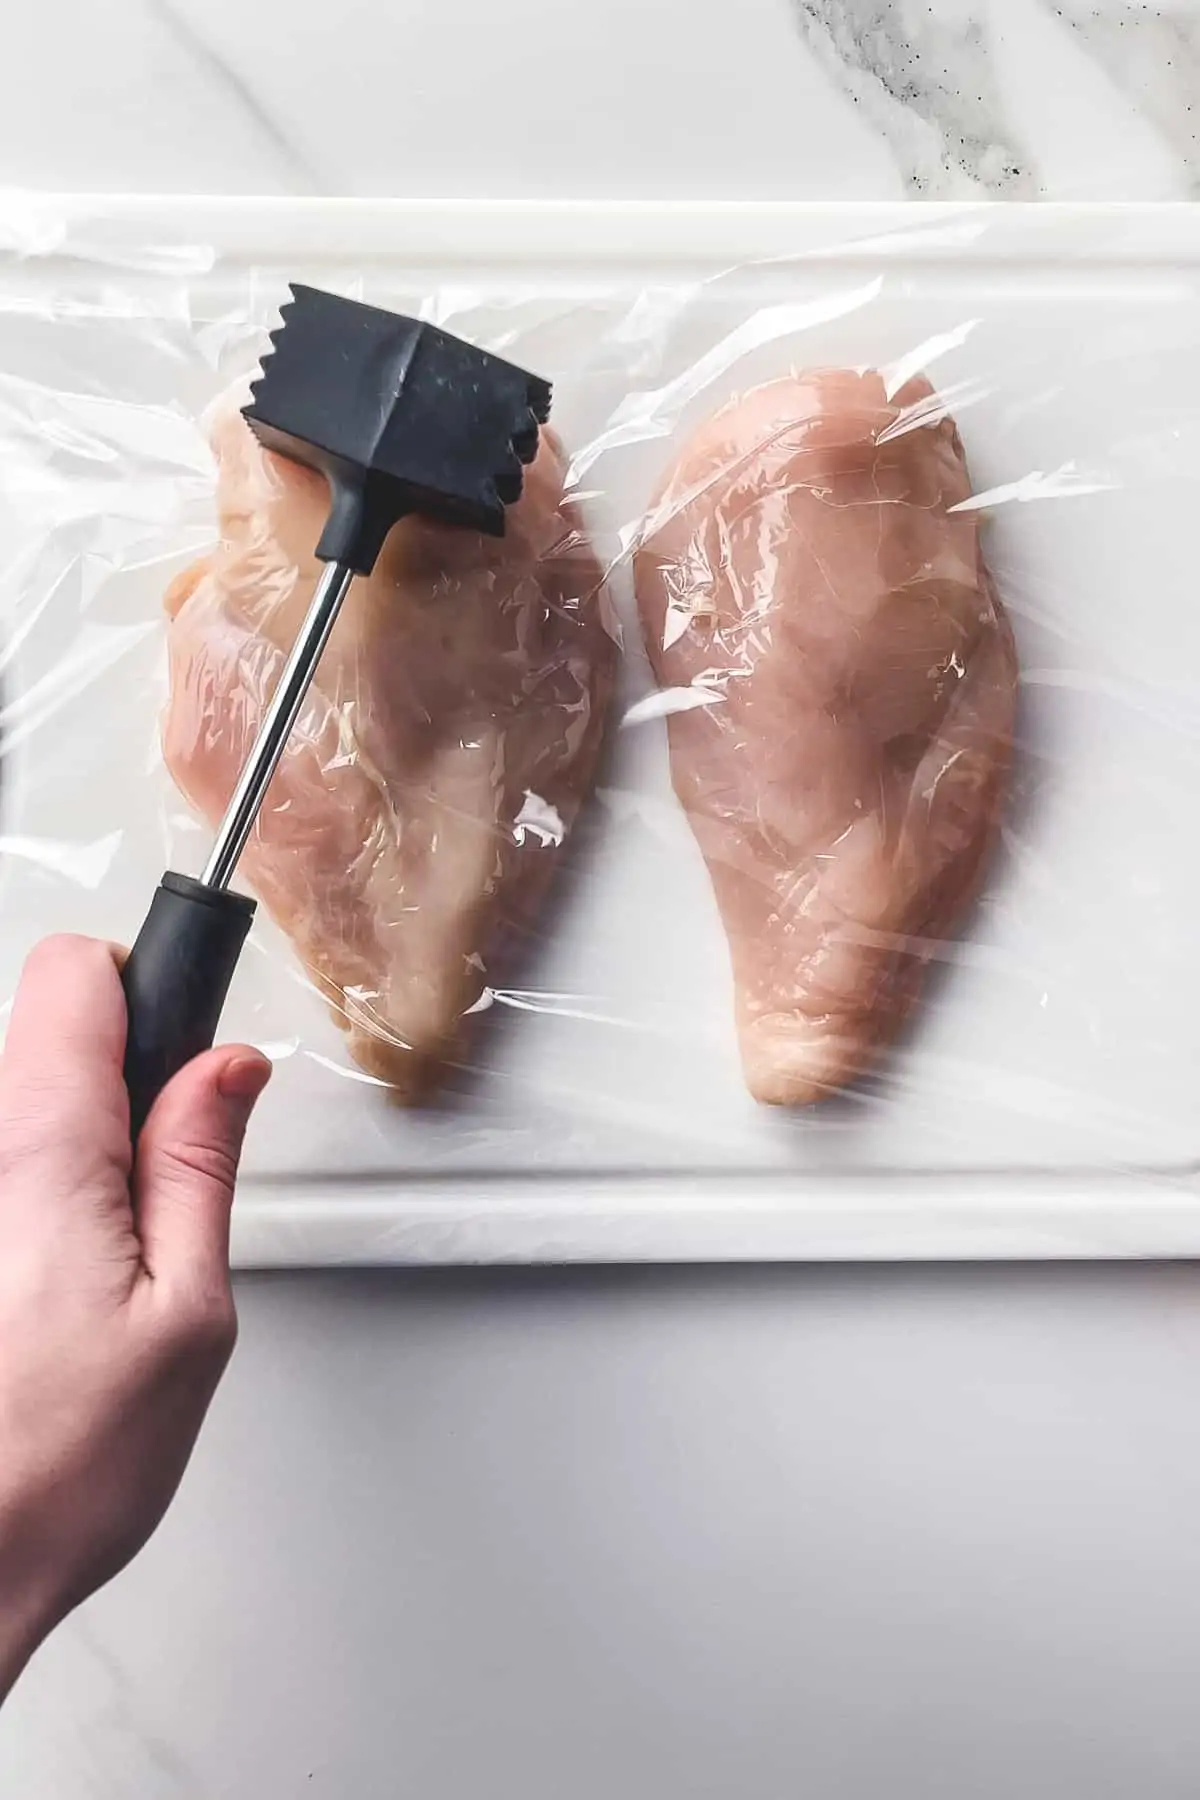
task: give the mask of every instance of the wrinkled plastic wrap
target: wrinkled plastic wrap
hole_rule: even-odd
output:
[[[13,199],[0,210],[0,718],[0,975],[10,991],[30,941],[58,928],[132,939],[163,867],[196,873],[312,586],[324,493],[317,477],[263,455],[235,411],[292,278],[426,317],[553,380],[553,423],[502,544],[409,521],[395,531],[375,576],[355,585],[240,873],[262,902],[224,1025],[266,1048],[279,1065],[251,1146],[251,1176],[283,1189],[470,1174],[483,1207],[489,1178],[1012,1174],[1185,1177],[1199,1148],[1192,812],[1200,767],[1200,640],[1191,522],[1200,487],[1200,288],[1195,245],[1091,235],[1072,241],[967,209],[886,231],[833,214],[669,233],[616,217],[494,220],[384,225],[318,211],[291,219],[195,208],[174,227]]]
[[[329,1001],[355,1066],[387,1085],[395,1102],[417,1103],[434,1093],[470,1055],[473,1016],[535,930],[564,845],[594,784],[613,687],[617,646],[604,618],[603,575],[564,488],[568,462],[556,437],[547,430],[501,540],[409,516],[393,528],[372,574],[352,585],[241,861],[241,874],[294,944],[301,966]],[[178,576],[167,593],[169,690],[162,735],[166,764],[179,789],[214,827],[223,816],[315,591],[321,567],[313,554],[330,507],[325,478],[262,448],[237,410],[224,402],[210,424],[218,466],[219,547]]]
[[[648,657],[661,693],[700,701],[669,717],[668,735],[675,789],[702,850],[729,940],[746,1085],[761,1101],[790,1106],[820,1103],[871,1068],[907,1023],[930,960],[975,900],[1002,816],[1011,762],[1017,672],[1012,633],[986,569],[961,440],[944,404],[924,376],[899,383],[877,370],[820,369],[769,381],[730,401],[688,438],[637,536],[635,587]]]

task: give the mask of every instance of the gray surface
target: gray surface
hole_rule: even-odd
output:
[[[398,1800],[612,1800],[1012,1800],[1161,1800],[1200,1792],[1200,1716],[1193,1685],[1200,1654],[1200,1271],[1138,1267],[1121,1270],[768,1271],[250,1279],[242,1282],[243,1344],[180,1503],[146,1558],[50,1645],[14,1697],[0,1739],[2,1800]]]

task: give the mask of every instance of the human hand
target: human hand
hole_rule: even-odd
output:
[[[34,949],[19,984],[0,1068],[0,1699],[52,1625],[125,1565],[154,1531],[177,1487],[237,1334],[228,1263],[230,1205],[244,1130],[271,1066],[257,1051],[234,1046],[208,1052],[183,1069],[161,1093],[140,1137],[134,1170],[122,1067],[127,1017],[116,957],[110,947],[84,938],[57,937]]]

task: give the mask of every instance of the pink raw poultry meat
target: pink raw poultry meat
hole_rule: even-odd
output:
[[[731,948],[741,1051],[747,1083],[757,1099],[791,1106],[814,1101],[860,1073],[894,1036],[917,997],[927,961],[973,900],[997,827],[1010,759],[1017,669],[1012,635],[981,556],[978,512],[953,512],[971,490],[958,432],[922,378],[890,399],[880,374],[830,370],[779,380],[749,393],[706,422],[680,452],[647,524],[635,562],[638,599],[652,663],[661,686],[707,690],[712,702],[668,718],[673,780],[707,863]]]
[[[479,999],[497,962],[528,929],[595,770],[614,673],[615,645],[603,626],[598,565],[563,501],[564,458],[547,431],[501,541],[408,518],[393,530],[372,576],[355,581],[241,864],[243,871],[332,1003],[356,1061],[413,1101],[458,1050],[462,1017]],[[166,761],[181,791],[211,823],[221,816],[320,573],[313,553],[329,503],[323,479],[264,451],[235,412],[215,428],[221,544],[169,590],[171,694],[162,729]]]

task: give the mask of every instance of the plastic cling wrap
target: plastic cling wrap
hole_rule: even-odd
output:
[[[29,943],[52,929],[132,938],[163,867],[196,873],[312,584],[322,496],[317,477],[263,455],[235,412],[292,279],[431,319],[554,381],[552,424],[502,543],[405,521],[369,582],[356,583],[240,874],[262,902],[224,1024],[278,1063],[250,1151],[253,1176],[279,1187],[440,1179],[514,1177],[939,1175],[978,1172],[1187,1174],[1199,1151],[1192,807],[1200,784],[1200,638],[1191,525],[1200,488],[1200,249],[1129,244],[1115,225],[1079,240],[962,208],[878,230],[867,216],[725,212],[725,239],[637,216],[340,211],[182,209],[176,220],[12,198],[0,207],[0,719],[0,977],[10,993]]]
[[[613,686],[615,644],[602,619],[602,574],[563,493],[566,457],[548,430],[501,540],[411,517],[393,527],[374,572],[352,586],[243,858],[240,872],[295,945],[303,969],[328,998],[356,1066],[387,1085],[396,1101],[420,1102],[470,1053],[471,1018],[536,925],[564,843],[593,785]],[[173,582],[168,592],[170,689],[161,732],[167,767],[182,793],[214,827],[225,810],[316,587],[320,566],[313,553],[329,508],[325,478],[262,449],[237,410],[226,405],[213,423],[221,544]]]
[[[731,401],[687,440],[639,535],[634,579],[648,654],[661,692],[694,694],[701,703],[671,716],[668,729],[675,787],[702,848],[731,946],[744,1073],[755,1097],[782,1105],[817,1104],[870,1067],[903,1027],[918,998],[926,965],[976,898],[1002,815],[1010,767],[1017,669],[1011,632],[986,571],[961,441],[944,405],[924,377],[895,386],[877,371],[819,370],[766,383]]]

